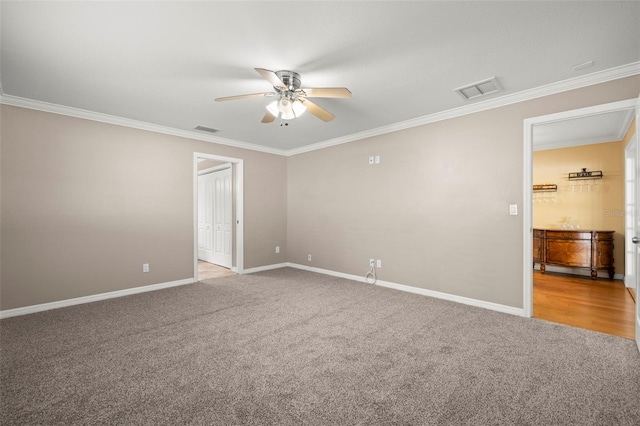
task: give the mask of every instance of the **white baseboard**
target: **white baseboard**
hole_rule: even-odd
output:
[[[50,310],[124,296],[194,283],[193,277],[181,280],[145,286],[65,300],[47,303],[0,311],[0,319]],[[455,302],[518,316],[524,316],[524,309],[465,297],[386,281],[377,280],[374,285]],[[243,275],[287,267],[304,270],[347,279],[364,283],[368,283],[364,276],[358,276],[310,266],[286,262],[247,269],[243,270]]]
[[[430,297],[446,300],[491,310],[518,316],[524,316],[524,309],[494,303],[455,295],[411,286],[395,283],[378,280],[372,285],[376,285]],[[280,268],[285,266],[338,277],[360,282],[367,283],[365,276],[359,276],[303,265],[292,263],[287,263],[273,266]]]
[[[131,295],[151,291],[194,283],[196,281],[192,278],[188,278],[180,280],[133,288],[104,293],[70,299],[23,307],[0,311],[0,319],[23,315],[55,309],[103,300]]]
[[[245,269],[243,270],[243,274],[248,274],[277,269],[284,268],[290,266],[288,263],[278,263],[280,264],[275,264],[257,267],[253,268]]]

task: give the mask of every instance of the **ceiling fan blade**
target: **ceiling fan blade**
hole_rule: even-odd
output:
[[[299,98],[298,100],[304,104],[309,112],[322,120],[326,122],[333,120],[335,117],[334,115],[317,105],[309,100],[305,98]]]
[[[264,92],[266,93],[261,93],[249,94],[232,96],[226,97],[216,98],[215,101],[218,102],[234,100],[241,99],[257,97],[266,97],[273,96],[276,94],[273,92]]]
[[[277,117],[276,117],[268,111],[267,111],[261,121],[261,123],[270,123],[274,121]]]
[[[276,74],[276,73],[270,70],[259,68],[254,69],[259,73],[275,87],[282,90],[288,90],[288,88],[280,78]]]
[[[347,88],[341,87],[334,87],[332,88],[305,88],[297,90],[296,92],[303,96],[310,97],[335,98],[351,98],[352,94]]]

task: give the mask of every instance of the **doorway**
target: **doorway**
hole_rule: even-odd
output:
[[[622,101],[554,114],[532,118],[524,120],[524,160],[523,169],[524,173],[523,182],[524,186],[523,191],[523,244],[523,314],[527,317],[533,317],[533,271],[532,267],[533,251],[533,179],[533,162],[534,130],[548,124],[589,117],[596,117],[600,115],[616,111],[635,111],[636,103],[635,99]],[[625,236],[626,240],[632,236]]]
[[[223,165],[198,171],[198,256],[199,260],[215,264],[227,268],[232,268],[233,226],[233,212],[232,205],[233,197],[231,164],[223,164]]]
[[[202,153],[194,153],[193,198],[194,252],[193,256],[194,280],[199,281],[199,257],[208,255],[211,261],[230,268],[235,273],[241,274],[244,268],[243,225],[244,220],[243,211],[243,160],[234,158]],[[212,174],[209,181],[212,195],[208,204],[204,193],[205,180],[201,181],[199,171],[205,174]],[[202,213],[207,209],[207,203],[211,213],[209,221],[203,221],[204,217]],[[204,170],[199,166],[206,161],[216,164]],[[211,245],[207,248],[207,243],[201,244],[200,241],[206,241],[209,233]],[[219,198],[217,204],[213,198],[217,194]],[[210,227],[210,233],[206,228],[206,222]],[[216,178],[219,191],[216,192]],[[216,203],[219,209],[216,216]],[[223,172],[215,176],[215,172]],[[216,241],[216,231],[219,235]],[[209,254],[204,253],[209,249]]]

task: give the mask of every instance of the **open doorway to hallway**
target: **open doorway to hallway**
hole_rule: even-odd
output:
[[[194,278],[198,281],[209,277],[213,274],[218,275],[225,273],[235,273],[242,274],[244,267],[244,200],[243,159],[234,158],[202,153],[194,153],[193,174],[193,229],[194,233],[193,252]],[[222,261],[212,256],[211,262],[201,263],[202,251],[199,243],[206,227],[202,227],[200,210],[203,206],[198,203],[202,197],[199,185],[199,174],[206,171],[213,172],[220,168],[230,170],[231,180],[220,179],[224,186],[229,185],[232,196],[228,197],[227,189],[220,194],[227,194],[225,205],[231,204],[231,208],[223,208],[219,217],[225,219],[220,222],[220,237],[217,241],[224,242],[220,247],[229,249],[220,251],[227,257]],[[214,217],[211,224],[211,233],[216,232],[217,228]],[[215,271],[214,262],[225,267]],[[215,243],[212,248],[215,256]],[[207,162],[212,163],[206,166]]]
[[[525,120],[525,144],[524,253],[524,307],[525,315],[629,338],[635,335],[635,321],[626,317],[635,309],[635,301],[622,279],[625,273],[625,246],[624,205],[624,177],[625,173],[624,148],[635,109],[635,99],[543,116]],[[561,231],[570,234],[586,234],[591,231],[613,231],[614,239],[615,279],[609,280],[606,273],[614,271],[600,264],[598,246],[592,251],[587,241],[567,242],[573,248],[584,245],[583,261],[558,261],[555,251],[551,261],[545,254],[548,247],[535,242],[534,228]],[[587,120],[598,119],[598,129],[603,127],[603,121],[620,116],[617,121],[622,132],[616,137],[609,137],[601,140],[589,139],[585,133],[579,138],[570,136],[575,121],[581,132],[588,128]],[[568,178],[572,172],[578,172],[585,167],[589,170],[606,170],[605,178],[600,180],[589,178],[576,183]],[[545,173],[534,173],[534,151],[554,152],[546,156],[547,165]],[[536,146],[536,135],[543,136],[552,130],[565,132],[560,140]],[[535,271],[531,260],[549,265],[545,274]],[[592,280],[588,273],[594,274],[594,267],[601,268],[595,275],[600,278]],[[599,153],[587,155],[591,151],[598,151],[597,145],[605,146]],[[533,192],[534,185],[545,192]]]

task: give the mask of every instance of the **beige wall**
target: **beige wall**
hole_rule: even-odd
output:
[[[565,217],[571,217],[573,222],[582,229],[615,231],[614,240],[614,256],[616,273],[624,275],[624,141],[606,143],[534,152],[533,159],[533,184],[554,183],[559,187],[556,193],[536,193],[533,198],[533,226],[537,228],[560,228]],[[605,177],[601,180],[568,181],[568,172],[578,172],[585,167],[590,171],[601,170]]]
[[[307,265],[307,254],[313,255],[311,266],[362,276],[368,271],[368,258],[382,259],[379,279],[522,308],[522,216],[508,216],[508,204],[522,205],[523,122],[526,118],[636,97],[640,91],[640,76],[636,76],[290,157],[278,156],[5,105],[1,106],[0,310],[9,309],[188,278],[193,276],[193,151],[244,159],[245,269],[288,261]],[[372,155],[381,155],[381,164],[369,167],[367,159]],[[141,263],[150,263],[151,273],[142,274]],[[281,254],[275,254],[275,245],[281,246]]]
[[[509,216],[508,204],[516,203],[522,208],[523,192],[523,119],[637,97],[640,92],[640,76],[627,78],[507,106],[290,157],[288,161],[288,259],[292,262],[362,276],[368,271],[368,258],[382,259],[382,268],[378,272],[379,279],[520,308],[523,304],[523,216]],[[381,155],[381,163],[370,167],[367,160],[370,155]],[[307,261],[307,254],[312,254],[312,262]]]
[[[284,262],[286,253],[286,161],[284,157],[59,115],[2,105],[1,155],[0,309],[4,310],[193,277],[193,152],[200,152],[244,159],[244,267],[248,268]],[[150,273],[142,273],[142,263],[150,263]],[[281,245],[281,254],[275,254],[275,245]]]

